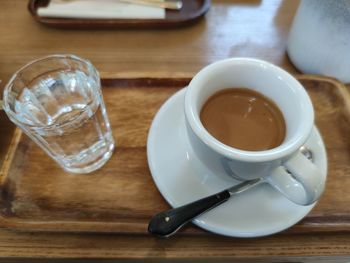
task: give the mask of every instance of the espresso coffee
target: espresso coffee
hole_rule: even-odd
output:
[[[286,133],[286,124],[282,113],[276,104],[271,100],[258,92],[245,88],[230,88],[219,91],[210,97],[203,106],[200,114],[200,118],[203,125],[211,135],[221,142],[229,146],[243,150],[254,151],[260,151],[274,148],[282,144]]]

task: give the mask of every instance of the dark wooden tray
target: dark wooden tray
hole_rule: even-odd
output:
[[[116,151],[107,164],[95,173],[84,175],[71,175],[64,172],[39,148],[17,129],[15,133],[0,171],[0,226],[24,231],[99,232],[139,234],[146,234],[149,219],[156,213],[169,207],[160,194],[154,184],[147,165],[146,146],[147,133],[155,113],[168,97],[189,83],[190,78],[116,78],[108,77],[102,79],[104,98],[117,145]],[[321,132],[327,146],[329,169],[326,191],[312,212],[303,220],[285,232],[315,232],[350,231],[350,157],[350,98],[347,88],[335,80],[311,76],[297,76],[310,94],[315,108],[317,125]],[[183,233],[204,234],[208,233],[190,225]]]
[[[82,29],[115,28],[169,28],[190,25],[198,20],[209,10],[210,4],[210,0],[184,0],[182,9],[180,11],[166,10],[166,15],[165,19],[82,19],[60,18],[50,18],[38,16],[37,11],[38,7],[47,5],[50,0],[30,0],[28,6],[30,12],[37,22],[50,26],[69,29]]]

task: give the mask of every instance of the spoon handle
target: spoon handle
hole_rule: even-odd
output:
[[[148,231],[152,234],[163,237],[168,237],[175,233],[183,226],[196,217],[209,210],[223,203],[229,199],[233,195],[239,194],[263,182],[263,179],[258,178],[250,181],[245,181],[227,189],[223,191],[190,203],[186,205],[156,214],[151,220],[148,227]]]
[[[223,191],[212,195],[198,200],[183,206],[166,211],[161,212],[155,215],[151,220],[148,227],[148,231],[152,234],[163,237],[167,237],[173,234],[183,226],[194,218],[207,211],[226,201],[230,198],[230,194],[228,190]]]

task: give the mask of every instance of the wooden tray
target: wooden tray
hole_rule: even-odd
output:
[[[182,9],[180,11],[166,10],[166,15],[165,19],[82,19],[60,18],[50,18],[38,16],[37,11],[38,7],[48,5],[50,0],[30,0],[28,6],[30,12],[36,21],[49,26],[71,29],[87,29],[110,28],[168,28],[189,25],[197,21],[209,10],[210,4],[210,0],[184,0]]]
[[[190,82],[188,78],[160,78],[106,78],[102,80],[104,97],[117,145],[116,151],[106,165],[96,172],[88,175],[71,175],[64,172],[39,148],[17,129],[14,134],[12,142],[0,171],[0,226],[18,230],[35,231],[100,232],[146,234],[149,219],[156,213],[169,207],[154,185],[147,165],[146,146],[147,133],[154,115],[167,98]],[[303,83],[312,98],[316,113],[316,123],[322,134],[327,147],[329,162],[329,174],[325,193],[315,208],[306,218],[286,232],[313,232],[350,231],[350,115],[350,98],[346,87],[335,80],[310,76],[298,76],[299,80]],[[190,225],[183,233],[200,234],[208,233]]]

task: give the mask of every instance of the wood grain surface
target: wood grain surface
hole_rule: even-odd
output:
[[[155,186],[149,171],[146,152],[147,134],[153,118],[164,101],[181,88],[187,85],[190,79],[186,78],[156,78],[116,79],[110,78],[102,81],[105,101],[117,147],[115,153],[105,166],[92,174],[84,175],[74,175],[66,173],[26,136],[16,130],[8,155],[0,171],[1,180],[0,203],[0,225],[11,228],[28,231],[42,231],[99,232],[133,234],[147,234],[147,225],[152,215],[169,208]],[[343,195],[350,187],[350,165],[350,154],[348,150],[350,146],[350,96],[345,86],[335,80],[321,77],[302,75],[298,78],[307,90],[312,99],[316,115],[316,124],[320,130],[327,148],[329,169],[326,190],[316,207],[306,218],[286,232],[350,232],[350,195]],[[186,233],[208,234],[193,228],[187,228]]]
[[[131,73],[135,76],[160,76],[171,77],[177,72],[187,73],[190,77],[201,68],[209,63],[232,56],[249,56],[268,60],[295,74],[295,69],[289,61],[285,51],[289,28],[299,0],[213,0],[211,9],[201,21],[193,26],[171,30],[61,30],[45,27],[35,21],[27,10],[28,0],[0,0],[0,80],[0,90],[16,70],[29,61],[44,56],[55,53],[72,53],[91,60],[101,72],[108,72],[120,76]],[[257,239],[233,239],[213,235],[205,236],[180,235],[168,240],[163,240],[141,235],[89,235],[46,233],[23,233],[0,229],[0,262],[113,262],[117,259],[127,262],[135,260],[142,262],[269,262],[350,262],[350,241],[348,233],[281,234]],[[13,127],[4,114],[0,111],[0,164],[3,161],[12,137]]]
[[[298,4],[299,0],[271,0],[267,1],[253,0],[214,0],[210,9],[205,18],[192,26],[169,30],[63,30],[50,28],[36,22],[27,9],[28,0],[0,0],[1,5],[0,26],[0,79],[6,82],[12,74],[24,64],[34,59],[54,53],[72,53],[92,61],[100,72],[169,72],[184,72],[193,74],[206,65],[217,60],[235,56],[247,56],[265,59],[281,66],[294,73],[295,69],[290,63],[285,51],[287,37],[290,25]]]

